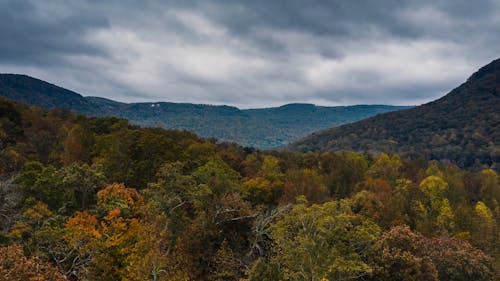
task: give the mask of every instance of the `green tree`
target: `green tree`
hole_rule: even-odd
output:
[[[245,193],[248,199],[257,204],[275,204],[276,202],[283,192],[285,175],[281,171],[279,164],[279,159],[273,156],[264,156],[262,164],[255,177],[246,180],[243,184],[245,189]]]
[[[168,227],[170,235],[172,235],[171,239],[175,241],[178,235],[183,232],[190,222],[192,217],[189,213],[193,206],[199,191],[195,179],[190,175],[186,175],[183,171],[185,166],[182,162],[165,163],[159,170],[157,174],[157,181],[149,184],[147,189],[143,190],[143,194],[151,211],[159,213],[168,219]]]
[[[452,231],[455,227],[455,218],[454,213],[447,198],[444,196],[448,188],[448,184],[441,178],[437,176],[429,176],[422,181],[419,185],[422,191],[427,197],[426,202],[417,202],[417,205],[421,213],[424,224],[423,227],[427,229],[426,232],[433,233],[434,227],[438,228],[434,230],[443,231]],[[426,221],[432,223],[425,225]]]
[[[65,193],[66,200],[70,202],[69,210],[81,210],[89,208],[97,203],[97,192],[104,188],[106,180],[102,172],[98,168],[89,166],[88,164],[80,164],[74,163],[57,171],[57,178]]]
[[[495,208],[500,201],[500,181],[499,177],[495,171],[491,169],[488,169],[481,171],[480,175],[481,185],[480,196],[483,201],[491,208]]]
[[[48,205],[53,210],[59,209],[64,203],[64,191],[61,185],[59,185],[56,176],[56,169],[51,166],[45,166],[39,162],[32,161],[30,162],[26,162],[18,176],[16,182],[23,188],[26,204],[29,204],[34,201],[40,201]]]
[[[330,194],[334,197],[339,198],[345,198],[351,195],[354,189],[356,184],[364,179],[368,167],[368,163],[365,156],[353,152],[337,154],[330,152],[329,153],[320,154],[318,167],[321,175],[324,175],[326,184]]]
[[[309,206],[305,203],[296,204],[291,211],[280,220],[276,222],[272,230],[272,234],[275,244],[276,242],[274,261],[282,266],[285,279],[292,280],[336,280],[359,279],[370,274],[373,270],[369,263],[369,258],[373,251],[373,246],[379,235],[379,227],[361,216],[353,213],[347,201],[333,201],[320,205],[313,205]]]
[[[390,156],[382,152],[375,160],[376,161],[372,164],[367,172],[367,175],[374,178],[383,178],[391,182],[395,182],[395,180],[399,178],[400,174],[400,170],[402,166],[402,162],[398,154],[394,154]]]
[[[497,223],[493,214],[493,213],[487,205],[480,201],[475,205],[476,223],[476,231],[474,231],[472,236],[474,244],[488,252],[499,255],[498,240],[500,238],[498,235]]]

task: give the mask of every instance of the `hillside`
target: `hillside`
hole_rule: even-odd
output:
[[[70,108],[78,111],[87,112],[93,108],[93,103],[77,93],[54,85],[41,80],[24,75],[10,74],[0,74],[0,95],[15,101],[38,106],[49,109],[51,108],[58,107]]]
[[[469,167],[478,164],[494,165],[498,167],[500,160],[500,59],[497,59],[476,72],[464,83],[440,99],[411,109],[382,114],[365,120],[315,133],[288,146],[292,149],[303,151],[330,150],[332,151],[343,150],[381,152],[396,152],[412,156],[422,156],[432,159],[448,159],[464,167]]]
[[[167,128],[188,130],[208,139],[212,137],[225,141],[236,142],[242,145],[260,148],[271,148],[283,146],[316,131],[359,120],[378,114],[407,107],[379,105],[370,105],[327,107],[315,106],[311,104],[291,104],[275,108],[241,110],[236,107],[181,103],[158,102],[152,103],[123,103],[99,97],[84,97],[79,94],[26,75],[0,74],[0,95],[12,100],[42,107],[48,109],[56,107],[61,107],[74,110],[79,113],[94,116],[114,116],[129,119],[132,123],[144,126],[156,126],[160,125]]]
[[[16,103],[0,97],[0,276],[0,280],[58,280],[153,280],[152,273],[159,274],[157,280],[229,281],[246,280],[340,280],[330,277],[333,272],[347,280],[493,281],[500,268],[499,220],[500,185],[497,173],[489,169],[475,172],[424,161],[414,161],[394,155],[381,154],[375,157],[354,153],[321,152],[304,154],[286,151],[247,149],[237,145],[202,139],[189,132],[156,128],[141,128],[119,118],[78,116],[66,110],[55,109],[47,111]]]

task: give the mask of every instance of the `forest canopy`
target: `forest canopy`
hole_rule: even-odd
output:
[[[389,154],[368,155],[351,152],[327,152],[303,153],[284,151],[261,151],[232,144],[202,139],[189,132],[132,126],[126,120],[115,118],[89,118],[58,109],[48,111],[0,99],[0,280],[381,280],[499,280],[500,252],[500,177],[493,169],[465,170],[451,164]]]

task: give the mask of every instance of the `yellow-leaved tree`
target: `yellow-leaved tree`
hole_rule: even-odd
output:
[[[77,213],[68,220],[66,226],[67,230],[66,241],[78,250],[80,260],[87,265],[80,271],[78,277],[91,280],[171,280],[172,275],[168,267],[168,250],[162,247],[165,242],[167,231],[162,226],[161,218],[145,218],[144,203],[142,197],[136,189],[127,188],[122,184],[113,184],[98,192],[98,210],[96,214],[92,214],[86,211]]]

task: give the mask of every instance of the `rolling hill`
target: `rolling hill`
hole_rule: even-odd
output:
[[[498,168],[500,161],[500,58],[477,71],[464,83],[443,97],[432,102],[406,110],[397,111],[383,114],[350,124],[340,126],[315,133],[290,145],[290,149],[305,151],[327,150],[331,151],[346,150],[352,151],[387,152],[395,152],[412,156],[421,156],[431,159],[447,159],[463,167],[468,167],[484,164]]]
[[[237,142],[242,145],[266,149],[283,146],[292,141],[305,136],[315,131],[363,119],[380,113],[407,108],[402,106],[366,105],[326,107],[309,104],[290,104],[274,108],[251,109],[241,110],[236,107],[181,103],[160,102],[150,103],[123,103],[99,97],[85,97],[77,93],[25,75],[9,74],[0,74],[0,95],[12,100],[42,107],[48,109],[56,107],[61,107],[73,110],[79,113],[94,116],[114,116],[129,119],[132,123],[144,126],[161,126],[166,128],[181,129],[191,131],[205,138],[213,137],[223,141]]]

